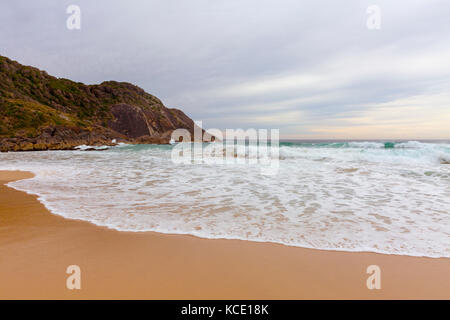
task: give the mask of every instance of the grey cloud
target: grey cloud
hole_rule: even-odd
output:
[[[450,48],[450,4],[446,1],[431,0],[396,1],[380,0],[375,2],[381,8],[382,30],[371,31],[366,28],[366,8],[374,2],[352,0],[345,3],[331,0],[308,1],[288,0],[221,0],[215,1],[205,0],[129,1],[49,0],[31,1],[3,1],[0,5],[0,53],[26,64],[35,65],[55,75],[87,83],[96,83],[111,79],[135,83],[161,98],[167,106],[183,108],[193,119],[203,120],[205,127],[225,127],[277,126],[291,134],[308,134],[305,128],[319,126],[333,118],[337,126],[343,125],[339,119],[362,116],[374,105],[433,91],[439,84],[450,83],[450,60],[448,56]],[[321,76],[320,83],[310,82],[301,87],[273,88],[242,94],[237,90],[225,93],[227,88],[244,88],[247,83],[260,84],[267,80],[309,74]],[[69,4],[78,4],[82,10],[82,30],[70,31],[65,28],[66,9]],[[412,63],[400,69],[403,59]],[[438,66],[431,65],[433,60],[440,61]],[[289,115],[299,115],[288,122]]]

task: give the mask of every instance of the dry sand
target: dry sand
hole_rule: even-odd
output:
[[[298,248],[268,243],[259,243],[235,240],[212,240],[196,238],[192,236],[120,232],[96,226],[86,222],[66,219],[52,214],[32,195],[17,191],[4,185],[10,181],[32,177],[29,172],[0,172],[0,299],[217,299],[318,299],[450,299],[450,259],[438,259],[366,253],[337,252]],[[82,290],[67,290],[66,285],[66,267],[73,264],[81,266]],[[378,265],[381,269],[381,290],[368,290],[366,286],[366,268],[370,265]]]

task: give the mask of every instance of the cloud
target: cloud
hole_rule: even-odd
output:
[[[203,121],[205,126],[223,128],[278,127],[282,136],[333,138],[363,136],[369,138],[378,138],[388,133],[405,138],[435,137],[450,138],[437,114],[445,114],[450,80],[450,26],[448,20],[450,5],[446,0],[376,1],[381,10],[381,30],[368,30],[366,25],[368,1],[350,0],[345,5],[333,0],[304,1],[296,0],[229,0],[225,1],[193,0],[188,2],[179,0],[77,1],[82,11],[82,30],[70,31],[65,28],[66,9],[73,1],[17,1],[0,3],[0,53],[26,64],[35,65],[55,75],[88,83],[96,83],[111,79],[135,83],[161,98],[168,106],[181,108],[194,119]]]
[[[402,139],[406,136],[412,139],[438,139],[450,136],[450,128],[447,123],[450,123],[450,93],[429,93],[427,94],[398,99],[384,103],[376,104],[355,116],[345,118],[324,120],[322,126],[309,128],[312,133],[319,137],[332,137],[338,139],[370,139],[375,136],[381,139]],[[298,139],[302,136],[296,136]],[[416,135],[420,132],[420,136]]]

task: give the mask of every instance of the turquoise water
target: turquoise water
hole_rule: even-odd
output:
[[[251,152],[255,146],[240,146],[230,150],[216,143],[219,153],[202,153],[202,162],[174,163],[172,156],[175,146],[167,145],[123,145],[99,152],[77,151],[59,151],[0,154],[0,170],[29,170],[36,174],[36,178],[10,183],[14,188],[38,195],[39,199],[54,213],[72,219],[80,219],[121,231],[143,232],[148,231],[179,234],[189,234],[206,238],[222,238],[281,243],[287,245],[328,250],[363,251],[433,257],[450,257],[450,164],[450,143],[443,141],[283,141],[269,159],[278,165],[272,175],[263,174],[260,154]],[[224,154],[232,154],[227,161],[206,161]],[[257,162],[244,161],[254,155]],[[204,149],[212,144],[203,144]]]

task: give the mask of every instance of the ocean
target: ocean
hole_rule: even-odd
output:
[[[277,150],[277,172],[270,175],[262,174],[260,164],[234,161],[198,163],[174,163],[171,157],[174,145],[122,145],[101,151],[49,151],[0,154],[0,170],[27,170],[36,174],[36,178],[9,183],[13,188],[37,195],[40,201],[53,213],[71,219],[78,219],[121,231],[141,232],[148,231],[175,234],[185,234],[214,239],[237,239],[275,243],[308,248],[347,251],[365,251],[392,254],[433,257],[450,257],[450,141],[282,141]],[[248,157],[248,151],[242,150],[235,153],[231,160]]]

